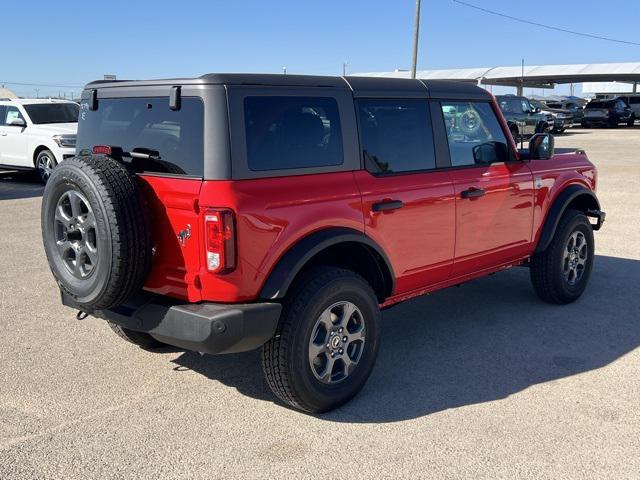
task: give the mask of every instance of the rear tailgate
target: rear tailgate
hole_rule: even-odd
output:
[[[143,176],[145,196],[150,207],[153,236],[152,241],[152,269],[145,284],[145,289],[155,293],[182,298],[192,302],[201,300],[198,275],[200,267],[200,253],[201,223],[198,208],[198,199],[202,185],[200,180],[172,178],[153,176]]]

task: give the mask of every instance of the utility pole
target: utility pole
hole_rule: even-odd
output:
[[[343,76],[346,76],[346,69],[348,62],[343,62],[343,70],[342,68],[343,72]]]
[[[39,89],[37,88],[33,89],[36,91],[36,98],[39,98]]]
[[[417,57],[418,53],[419,28],[420,16],[420,8],[421,0],[416,0],[414,27],[413,52],[412,64],[411,71],[411,78],[414,79],[416,78]]]

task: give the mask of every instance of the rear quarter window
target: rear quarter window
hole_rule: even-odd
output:
[[[203,134],[204,108],[201,98],[183,97],[180,110],[170,110],[168,97],[155,97],[151,98],[108,98],[99,100],[97,110],[89,110],[87,101],[82,102],[78,129],[77,152],[90,151],[96,145],[105,145],[121,147],[125,151],[129,152],[136,148],[157,151],[160,158],[156,160],[134,160],[133,165],[135,170],[141,173],[154,173],[203,177],[204,167],[204,145]]]
[[[248,167],[253,171],[283,170],[343,165],[343,144],[339,113],[336,99],[327,97],[271,96],[249,96],[244,99],[244,117]]]

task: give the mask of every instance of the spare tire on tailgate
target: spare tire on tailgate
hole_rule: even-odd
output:
[[[78,157],[61,162],[53,171],[44,191],[41,214],[41,224],[44,247],[50,268],[61,290],[73,299],[79,309],[86,312],[111,308],[123,303],[142,288],[149,270],[151,259],[151,248],[149,218],[147,208],[137,176],[129,171],[125,165],[109,157],[96,155]]]

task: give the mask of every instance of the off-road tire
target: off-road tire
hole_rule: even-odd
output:
[[[61,290],[70,297],[80,310],[87,312],[112,308],[125,302],[142,287],[150,268],[151,256],[151,245],[148,209],[139,184],[140,180],[121,163],[106,156],[84,156],[66,160],[54,169],[44,190],[41,218],[43,241],[50,268]],[[56,210],[62,197],[71,193],[83,195],[94,216],[97,257],[94,270],[84,278],[80,278],[66,267],[57,247],[59,234],[56,230]]]
[[[359,275],[349,270],[329,267],[318,267],[311,270],[295,283],[284,302],[282,315],[274,337],[262,347],[262,364],[267,383],[276,396],[291,407],[310,413],[326,412],[347,402],[360,391],[372,371],[379,346],[381,314],[378,301],[371,286]],[[308,347],[316,319],[328,306],[341,301],[353,302],[362,313],[366,330],[366,340],[360,361],[351,374],[337,384],[323,384],[314,376],[309,362]]]
[[[587,286],[592,270],[594,258],[594,244],[593,229],[586,215],[580,211],[570,209],[564,213],[557,227],[552,241],[544,251],[534,255],[531,260],[530,275],[534,290],[541,299],[551,304],[567,304],[573,302],[581,296]],[[569,284],[563,273],[564,263],[564,254],[570,236],[577,231],[581,232],[586,240],[588,250],[585,269],[580,279],[573,285]]]
[[[155,339],[147,333],[134,331],[121,326],[107,320],[107,323],[113,332],[127,342],[134,344],[146,349],[151,349],[165,346],[165,344]]]

